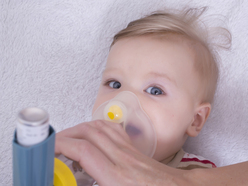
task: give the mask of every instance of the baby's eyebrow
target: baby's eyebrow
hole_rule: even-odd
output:
[[[166,79],[175,85],[177,85],[176,81],[174,80],[166,74],[165,73],[151,72],[147,74],[150,76],[154,76],[156,78],[161,78]]]
[[[117,68],[107,68],[109,69],[104,69],[102,73],[103,74],[107,74],[113,72],[115,72],[116,74],[116,72],[119,73],[120,73],[119,69]],[[117,72],[117,71],[118,71],[119,72]]]

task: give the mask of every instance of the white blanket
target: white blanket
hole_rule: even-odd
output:
[[[12,185],[12,151],[11,144],[16,123],[16,115],[20,109],[30,106],[36,106],[46,109],[50,115],[50,123],[59,131],[66,128],[91,119],[91,111],[100,81],[101,74],[106,60],[111,40],[115,33],[126,26],[128,22],[165,7],[179,8],[186,5],[193,7],[210,6],[208,14],[220,14],[226,17],[227,23],[233,37],[232,49],[221,53],[221,80],[217,91],[215,104],[209,119],[200,135],[187,141],[184,149],[189,152],[199,154],[215,162],[218,167],[248,160],[248,54],[248,39],[247,35],[248,25],[248,1],[242,0],[183,0],[103,0],[75,0],[71,1],[63,0],[38,0],[34,1],[26,0],[2,0],[0,4],[0,138],[0,185]]]

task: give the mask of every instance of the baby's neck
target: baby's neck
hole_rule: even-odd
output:
[[[174,154],[166,158],[161,161],[160,162],[164,164],[168,164],[175,156],[177,153]]]

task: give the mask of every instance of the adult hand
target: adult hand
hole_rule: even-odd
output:
[[[56,136],[56,141],[55,154],[62,154],[69,158],[79,162],[83,169],[96,180],[98,184],[102,186],[117,185],[126,185],[130,186],[135,185],[135,186],[142,185],[169,185],[167,186],[176,185],[186,185],[187,183],[183,176],[183,171],[170,168],[142,154],[132,146],[129,137],[118,123],[117,124],[105,121],[98,120],[80,124],[60,132]],[[174,179],[175,175],[179,179]]]

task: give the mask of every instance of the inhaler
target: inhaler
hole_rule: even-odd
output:
[[[14,133],[14,138],[12,143],[13,151],[13,186],[77,186],[76,180],[69,168],[60,160],[54,157],[55,137],[55,131],[51,125],[49,125],[49,117],[48,113],[44,110],[36,107],[30,107],[20,111],[17,118],[17,125],[16,129]]]
[[[29,107],[19,112],[17,120],[17,126],[12,144],[13,148],[13,186],[53,186],[54,168],[54,154],[55,136],[55,132],[53,128],[49,124],[49,118],[47,112],[42,109],[33,107]]]

